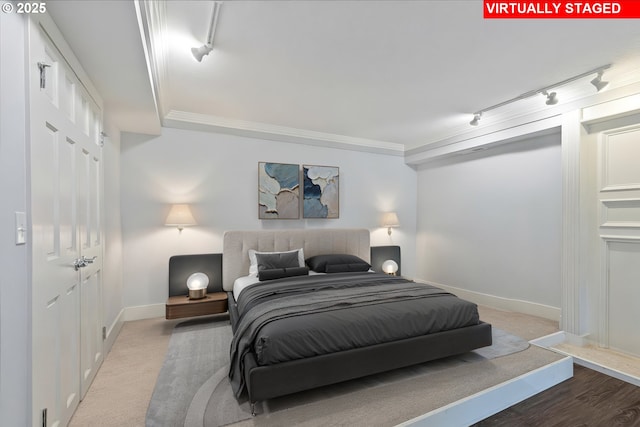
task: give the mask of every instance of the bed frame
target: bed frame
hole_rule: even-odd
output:
[[[491,324],[481,323],[473,326],[361,348],[266,366],[259,366],[252,352],[245,356],[245,379],[253,413],[256,402],[301,391],[429,361],[469,351],[492,344]],[[282,251],[303,248],[305,257],[323,254],[353,254],[370,263],[369,229],[306,229],[293,230],[227,231],[223,238],[223,287],[229,296],[229,311],[234,332],[238,314],[232,291],[235,278],[247,275],[249,270],[248,249],[262,251]]]

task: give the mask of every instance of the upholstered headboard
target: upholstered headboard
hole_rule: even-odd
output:
[[[366,229],[294,229],[290,230],[276,230],[228,231],[224,233],[223,242],[223,290],[232,292],[235,279],[249,274],[249,262],[248,251],[251,249],[268,252],[275,251],[284,251],[303,248],[305,257],[324,254],[350,254],[355,255],[370,263],[370,232]]]

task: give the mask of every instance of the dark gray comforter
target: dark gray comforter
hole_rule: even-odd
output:
[[[249,352],[254,352],[258,365],[268,365],[418,336],[478,324],[479,320],[477,306],[431,285],[420,284],[398,277],[372,273],[338,273],[336,274],[295,277],[258,283],[243,290],[238,301],[239,319],[230,349],[231,366],[229,375],[234,392],[238,398],[244,389],[243,358]]]

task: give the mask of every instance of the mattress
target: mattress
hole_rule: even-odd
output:
[[[419,336],[479,324],[479,317],[476,305],[431,285],[419,284],[400,277],[365,272],[361,273],[343,273],[286,278],[253,284],[245,287],[237,300],[239,319],[231,348],[232,366],[230,376],[235,393],[240,393],[242,388],[243,356],[248,352],[254,353],[258,364],[265,366]]]

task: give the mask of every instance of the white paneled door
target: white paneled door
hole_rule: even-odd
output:
[[[599,218],[600,258],[601,271],[599,299],[600,303],[600,344],[605,347],[640,357],[640,312],[637,305],[640,300],[640,124],[605,131],[600,134],[598,156],[598,192]]]
[[[33,325],[32,356],[33,426],[66,426],[80,400],[86,392],[103,358],[101,316],[102,217],[101,111],[68,63],[75,63],[62,55],[36,20],[29,24],[30,152],[32,247],[32,311]]]

